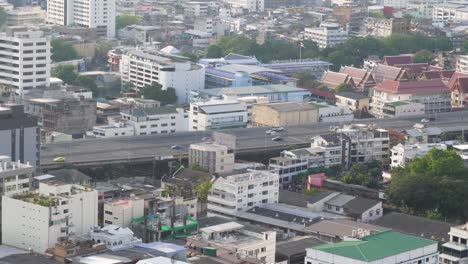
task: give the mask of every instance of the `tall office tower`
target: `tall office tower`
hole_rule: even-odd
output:
[[[19,161],[24,164],[28,162],[37,169],[40,164],[40,158],[39,154],[40,146],[40,130],[37,124],[37,117],[30,116],[24,113],[23,105],[9,104],[0,105],[0,156],[10,156],[12,161]]]
[[[21,95],[32,89],[45,87],[49,86],[50,72],[50,60],[51,54],[50,49],[50,41],[45,37],[41,31],[30,31],[23,27],[10,27],[4,33],[0,35],[0,90],[5,92],[9,91]]]
[[[115,0],[49,0],[47,3],[47,23],[64,26],[75,25],[86,28],[96,29],[99,36],[105,36],[111,38],[115,37],[115,19],[116,15],[115,6]]]

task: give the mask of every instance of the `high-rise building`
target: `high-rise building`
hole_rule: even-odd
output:
[[[24,113],[23,105],[9,104],[0,105],[0,155],[10,156],[12,161],[19,161],[23,163],[29,162],[34,167],[38,168],[40,164],[40,158],[39,154],[40,146],[40,131],[37,124],[37,118],[28,115]]]
[[[23,27],[11,27],[6,30],[6,32],[0,35],[1,50],[0,61],[0,91],[11,92],[21,95],[32,89],[45,87],[49,86],[51,54],[50,51],[50,41],[45,37],[41,31],[29,31]]]
[[[99,36],[106,36],[112,39],[115,35],[115,19],[116,15],[115,6],[115,0],[51,0],[47,2],[47,23],[62,26],[75,25],[87,28],[96,29]]]

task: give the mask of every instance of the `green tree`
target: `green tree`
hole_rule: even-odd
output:
[[[80,86],[88,89],[92,91],[94,97],[96,97],[100,96],[100,94],[97,86],[95,81],[91,78],[86,76],[77,76],[73,83],[78,86]]]
[[[413,16],[412,15],[407,13],[408,14],[405,14],[401,17],[409,19],[413,19]]]
[[[203,203],[207,203],[208,199],[208,193],[212,186],[212,184],[211,180],[203,180],[205,181],[200,181],[196,183],[195,188],[195,190],[199,198]]]
[[[199,60],[199,56],[198,56],[195,54],[191,52],[185,51],[181,53],[181,57],[182,56],[186,57],[190,59],[190,61],[195,62],[197,62]]]
[[[212,44],[208,46],[206,52],[206,57],[209,58],[219,58],[223,56],[223,49],[219,46],[215,44]]]
[[[377,18],[380,19],[384,19],[386,18],[384,14],[382,12],[378,11],[373,11],[369,12],[369,17]]]
[[[4,8],[2,7],[0,7],[0,26],[3,26],[6,22],[7,18],[7,14]]]
[[[51,52],[52,54],[51,59],[56,62],[66,61],[76,59],[80,58],[77,52],[74,48],[72,44],[62,39],[58,38],[54,38],[51,42],[51,48],[52,46]]]
[[[50,76],[55,77],[61,79],[64,83],[68,84],[72,84],[74,82],[78,75],[75,71],[75,66],[71,65],[57,65],[52,71]]]
[[[96,47],[96,51],[94,59],[94,64],[96,64],[98,66],[105,66],[107,65],[108,53],[112,48],[112,43],[108,42],[104,42],[102,43],[98,43]]]
[[[124,14],[117,16],[115,21],[116,25],[116,29],[118,30],[125,27],[129,25],[140,25],[141,21],[141,17],[139,16],[134,15],[130,14]]]
[[[292,77],[297,79],[297,86],[309,87],[313,87],[314,81],[316,80],[315,76],[308,72],[301,72],[299,73],[295,73]]]
[[[357,163],[352,165],[349,171],[344,173],[341,179],[343,182],[353,184],[362,185],[368,187],[377,187],[380,176],[381,178],[382,170],[375,167],[373,169],[372,164]]]
[[[342,83],[340,84],[336,87],[334,91],[338,94],[344,92],[352,92],[353,90],[353,86],[350,84],[346,83]]]
[[[429,64],[433,61],[434,57],[432,52],[428,50],[421,50],[413,54],[413,62],[418,63],[429,63]]]
[[[414,158],[403,168],[394,169],[392,172],[392,180],[386,191],[386,195],[389,202],[394,205],[411,211],[421,215],[427,216],[436,213],[437,218],[441,216],[445,218],[464,220],[468,219],[468,196],[466,196],[466,190],[468,190],[468,180],[466,176],[468,172],[464,165],[463,161],[459,155],[453,151],[445,150],[432,149],[424,156],[420,158]]]
[[[164,105],[175,103],[177,101],[177,97],[175,89],[170,87],[165,90],[163,90],[161,85],[157,83],[154,83],[151,85],[144,86],[141,92],[145,99],[151,99],[159,101]]]

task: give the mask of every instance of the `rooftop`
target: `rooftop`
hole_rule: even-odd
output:
[[[360,93],[350,92],[343,92],[336,95],[337,96],[348,98],[356,100],[368,98],[369,97],[365,95]]]
[[[400,254],[409,251],[435,244],[437,242],[430,240],[408,235],[390,230],[367,236],[358,241],[345,241],[337,243],[318,246],[313,249],[357,260],[369,262]]]
[[[238,96],[251,96],[261,94],[284,93],[300,92],[309,93],[306,89],[296,87],[288,85],[278,84],[273,85],[262,85],[250,86],[230,88],[229,89],[223,88],[207,89],[202,91],[202,93],[212,96],[220,96],[225,94],[228,92]]]
[[[266,106],[271,108],[279,112],[288,112],[305,111],[317,109],[313,104],[308,103],[288,102],[282,102],[280,103],[275,103],[265,104],[262,106]]]
[[[382,83],[373,88],[374,90],[388,93],[397,94],[420,94],[435,93],[450,92],[449,86],[447,86],[440,80],[416,81],[404,82],[388,80],[384,80]]]

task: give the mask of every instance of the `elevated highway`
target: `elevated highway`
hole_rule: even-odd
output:
[[[41,163],[43,169],[51,169],[63,166],[65,164],[53,162],[55,157],[66,157],[66,163],[75,166],[95,166],[109,164],[115,164],[145,162],[157,160],[163,160],[185,158],[190,144],[199,142],[209,139],[212,133],[208,131],[201,132],[185,132],[170,134],[164,134],[103,139],[89,139],[47,144],[41,148]],[[338,123],[315,123],[315,124],[287,127],[283,133],[283,141],[272,141],[272,136],[268,136],[265,132],[269,128],[257,128],[237,129],[226,131],[237,136],[237,146],[236,153],[242,154],[257,153],[264,151],[280,151],[293,146],[298,147],[304,147],[309,145],[309,139],[313,136],[329,132],[330,126],[342,125]],[[436,120],[425,125],[437,127],[449,132],[468,130],[468,112],[459,112],[441,113],[434,116]],[[391,128],[399,130],[409,129],[425,116],[418,117],[356,120],[351,123],[375,124],[383,128]],[[172,145],[180,145],[181,149],[171,149]]]

